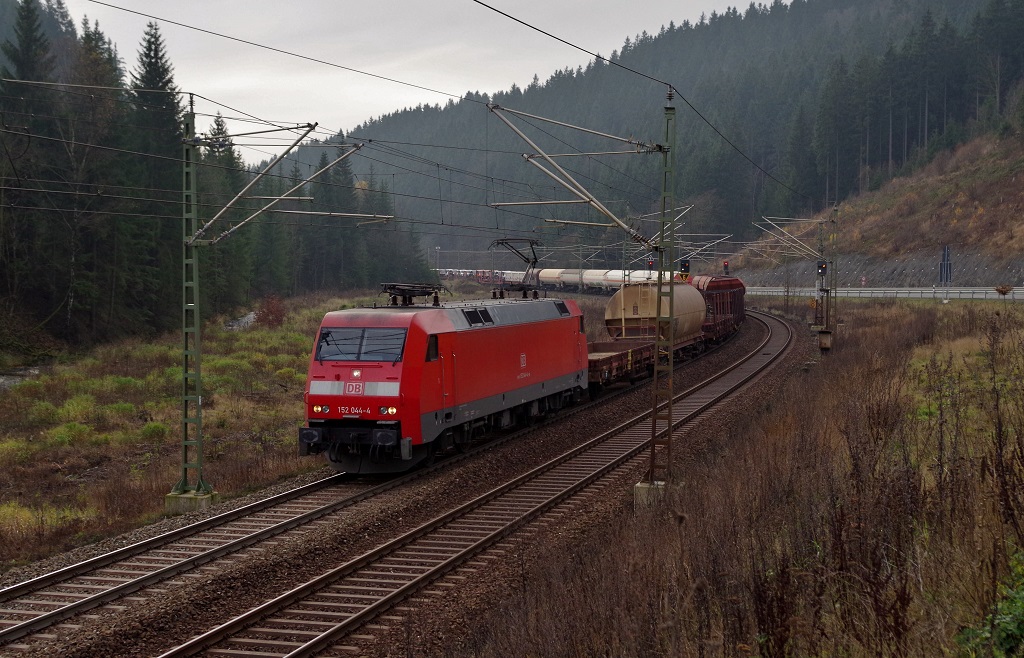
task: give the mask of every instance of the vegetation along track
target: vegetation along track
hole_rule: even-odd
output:
[[[46,629],[102,606],[111,605],[131,594],[136,602],[141,597],[161,594],[169,580],[194,572],[204,565],[215,568],[218,560],[232,561],[240,552],[276,537],[298,535],[322,523],[329,523],[340,513],[391,490],[514,438],[572,414],[583,413],[597,405],[641,388],[650,382],[641,382],[636,385],[608,391],[595,402],[579,405],[532,427],[505,435],[489,443],[435,465],[374,486],[340,475],[332,476],[251,504],[25,581],[0,590],[0,645],[12,650],[25,649],[38,641],[54,638]]]
[[[432,520],[163,654],[161,658],[199,655],[262,656],[310,656],[343,642],[354,630],[446,574],[467,564],[482,552],[553,511],[565,514],[572,500],[610,474],[646,458],[652,422],[648,411],[531,471],[501,485]],[[678,394],[673,401],[674,432],[757,376],[787,350],[793,336],[787,324],[769,316],[751,314],[770,329],[768,337],[741,360],[719,374]]]

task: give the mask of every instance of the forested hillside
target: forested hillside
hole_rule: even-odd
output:
[[[579,242],[593,246],[621,244],[622,231],[552,225],[543,219],[607,221],[576,206],[528,206],[494,210],[488,203],[571,197],[519,157],[531,149],[485,108],[488,102],[611,134],[661,142],[666,87],[650,78],[670,83],[679,91],[675,191],[679,202],[696,204],[686,218],[688,231],[726,233],[745,238],[757,233],[750,221],[763,215],[803,216],[916,169],[940,151],[978,134],[1020,129],[1020,84],[1024,61],[1024,1],[1008,0],[954,2],[941,0],[798,0],[789,4],[777,1],[710,16],[695,24],[672,24],[626,39],[621,49],[581,69],[559,71],[543,82],[488,95],[475,91],[445,105],[412,107],[359,125],[347,137],[354,142],[368,140],[377,174],[392,177],[398,211],[428,229],[434,244],[442,245],[442,267],[458,264],[443,257],[448,249],[481,250],[494,234],[541,238],[548,247],[567,246],[563,264],[575,267]],[[562,164],[620,217],[641,215],[658,208],[662,164],[659,156],[568,158]],[[521,128],[548,152],[608,151],[610,142],[534,121],[520,121]],[[617,266],[622,249],[608,249],[609,266]],[[485,267],[487,257],[462,259],[468,266]],[[466,226],[492,228],[483,237]]]
[[[764,214],[784,217],[813,212],[919,168],[940,152],[976,135],[1019,132],[1024,114],[1024,0],[774,0],[627,37],[621,48],[576,70],[564,69],[523,89],[469,91],[459,100],[404,109],[366,122],[331,140],[310,143],[252,191],[253,196],[277,196],[335,156],[338,141],[364,143],[362,150],[298,194],[314,196],[313,211],[395,215],[390,223],[355,225],[316,215],[268,214],[202,254],[203,317],[253,305],[261,297],[429,278],[431,266],[481,268],[496,263],[487,246],[498,237],[530,237],[543,241],[547,265],[573,265],[587,257],[595,265],[619,266],[623,248],[622,230],[545,221],[607,222],[580,204],[497,206],[493,203],[572,199],[571,195],[521,157],[532,150],[488,109],[488,102],[604,133],[655,143],[664,141],[665,94],[671,87],[677,114],[674,185],[677,202],[695,205],[685,219],[685,232],[753,236],[752,220]],[[42,333],[77,343],[175,329],[181,320],[181,130],[188,97],[180,90],[158,25],[151,23],[137,44],[112,44],[97,24],[74,24],[61,0],[0,0],[2,54],[0,184],[0,349],[19,349]],[[660,207],[663,158],[658,153],[564,158],[559,162],[607,206],[647,236],[655,231],[635,218]],[[219,116],[198,117],[197,129],[226,147],[202,149],[198,180],[201,219],[212,218],[254,173],[239,157]],[[514,122],[547,152],[570,153],[623,150],[622,143],[521,116]],[[255,201],[227,216],[232,225],[250,216]]]
[[[76,343],[102,341],[125,335],[147,335],[180,327],[182,311],[182,121],[188,100],[175,83],[173,62],[155,22],[140,37],[136,62],[127,64],[97,24],[74,25],[61,0],[0,0],[0,16],[11,16],[2,50],[0,189],[0,352],[33,350],[45,334]],[[266,295],[289,296],[313,290],[370,287],[381,281],[430,278],[428,268],[411,233],[393,230],[346,230],[320,216],[268,213],[223,242],[200,251],[203,317],[250,308]],[[197,178],[200,221],[209,220],[251,180],[253,172],[237,154],[220,116],[197,117],[197,129],[223,148],[202,148]],[[390,214],[392,203],[384,181],[357,181],[345,162],[293,196],[315,196],[302,210]],[[306,178],[296,168],[262,180],[250,196],[276,197]],[[246,218],[266,201],[242,201],[216,229],[218,233]],[[296,211],[299,201],[278,209]]]

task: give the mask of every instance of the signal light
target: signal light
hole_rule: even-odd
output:
[[[648,265],[648,269],[649,271],[653,270],[653,266],[654,262],[653,260],[648,260],[647,265]]]
[[[723,261],[723,264],[724,274],[727,275],[729,274],[729,265],[728,261]]]
[[[690,272],[690,259],[683,259],[680,263],[680,271],[685,274]]]
[[[825,276],[827,272],[827,261],[823,260],[819,260],[817,263],[817,270],[819,276]]]

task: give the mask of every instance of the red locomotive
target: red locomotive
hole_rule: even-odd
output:
[[[325,453],[336,469],[352,473],[403,471],[445,449],[466,443],[479,433],[506,427],[580,399],[587,388],[587,348],[581,313],[574,301],[555,299],[492,300],[439,305],[435,287],[389,284],[384,287],[391,295],[389,306],[329,312],[324,318],[312,353],[305,395],[307,425],[299,430],[300,454]],[[434,295],[434,306],[412,305],[413,296]]]
[[[611,341],[587,345],[581,312],[574,301],[566,299],[503,299],[439,304],[438,286],[385,284],[391,302],[386,306],[329,312],[323,319],[312,353],[305,393],[306,425],[299,429],[300,455],[324,453],[337,470],[353,473],[384,473],[404,471],[452,447],[458,447],[491,430],[507,428],[579,400],[588,389],[644,377],[653,371],[656,300],[651,283],[625,287],[610,300],[605,315]],[[688,284],[676,283],[674,295],[673,345],[679,355],[701,352],[706,344],[718,342],[733,334],[744,320],[744,285],[738,278],[696,276]],[[413,297],[433,295],[433,305],[413,305]]]

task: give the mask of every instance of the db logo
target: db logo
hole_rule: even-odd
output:
[[[363,382],[346,382],[345,387],[345,394],[350,395],[363,395],[364,386]]]
[[[521,353],[520,358],[520,364],[521,368],[525,368],[526,366],[526,355],[525,353]]]

